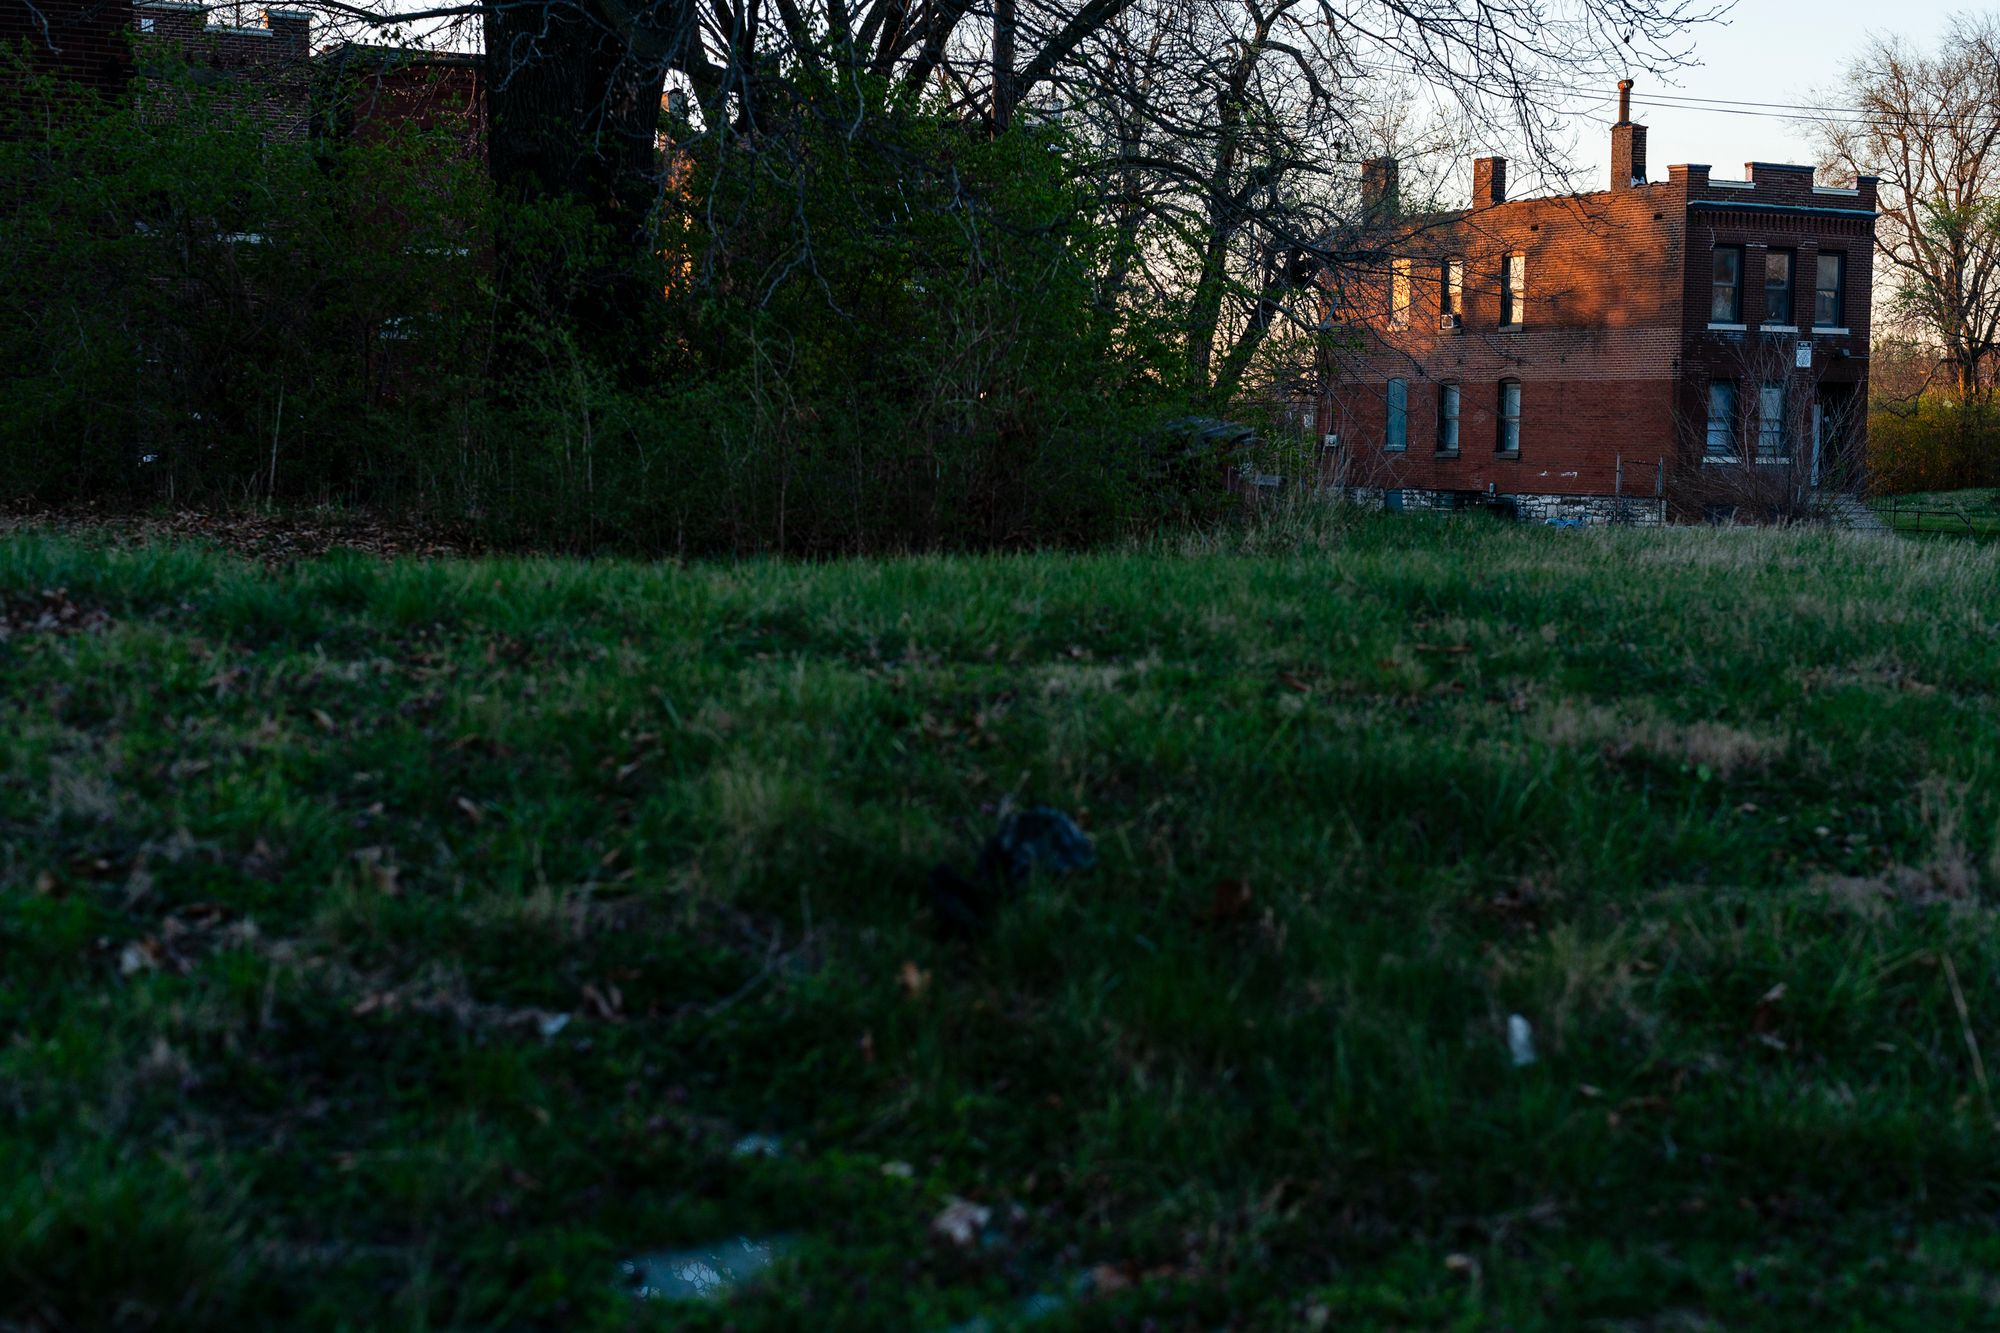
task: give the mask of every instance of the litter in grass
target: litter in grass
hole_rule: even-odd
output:
[[[779,1158],[783,1152],[783,1142],[775,1136],[761,1133],[750,1133],[739,1138],[732,1147],[730,1154],[733,1158]]]
[[[1517,1013],[1508,1017],[1508,1045],[1511,1059],[1514,1067],[1523,1067],[1535,1063],[1537,1058],[1534,1044],[1532,1027],[1525,1017]]]
[[[972,877],[965,876],[949,864],[940,863],[930,871],[929,890],[933,912],[940,927],[950,933],[973,934],[986,927],[1003,891],[1020,888],[1035,870],[1061,875],[1095,867],[1096,853],[1090,839],[1067,813],[1043,805],[1015,812],[1003,804],[999,826],[983,847]]]
[[[932,1221],[933,1232],[962,1248],[969,1247],[979,1240],[992,1217],[992,1209],[955,1196],[947,1199],[946,1205]]]
[[[756,1240],[740,1237],[735,1240],[687,1249],[643,1254],[622,1262],[619,1267],[624,1284],[633,1296],[640,1300],[699,1301],[723,1299],[763,1274],[794,1248],[794,1242],[785,1236]]]
[[[562,1032],[568,1025],[572,1016],[564,1012],[543,1016],[537,1024],[541,1036],[546,1040],[551,1040]]]
[[[1059,874],[1091,869],[1097,863],[1093,843],[1068,814],[1050,807],[1034,807],[1024,811],[1004,813],[999,827],[982,852],[978,873],[988,879],[997,870],[1009,886],[1020,886],[1036,868]]]
[[[946,1333],[999,1333],[1003,1330],[1031,1325],[1062,1315],[1083,1299],[1120,1289],[1123,1282],[1105,1282],[1099,1275],[1099,1270],[1077,1273],[1069,1282],[1067,1291],[1036,1291],[1022,1298],[1003,1314],[976,1316],[951,1327]]]

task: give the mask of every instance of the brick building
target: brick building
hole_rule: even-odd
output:
[[[312,129],[311,18],[302,11],[263,9],[259,26],[210,23],[211,12],[219,6],[182,0],[135,0],[131,9],[137,67],[134,94],[144,115],[173,115],[192,98],[209,98],[230,112],[248,113],[271,139],[303,141]]]
[[[38,0],[33,6],[20,0],[0,0],[0,48],[24,52],[31,69],[58,77],[67,84],[112,100],[123,96],[131,78],[131,51],[128,35],[132,22],[131,0]]]
[[[1645,127],[1631,122],[1628,82],[1622,84],[1609,190],[1509,201],[1504,158],[1478,159],[1471,208],[1420,216],[1399,209],[1393,159],[1365,163],[1361,190],[1379,263],[1329,291],[1319,420],[1327,479],[1356,497],[1397,508],[1499,503],[1525,516],[1646,521],[1858,488],[1865,424],[1875,179],[1838,187],[1815,184],[1811,167],[1749,163],[1744,180],[1715,179],[1706,165],[1670,166],[1665,180],[1648,180]]]
[[[395,127],[409,126],[452,134],[463,157],[484,159],[486,148],[486,101],[482,53],[421,50],[344,42],[320,57],[324,104],[329,108],[328,132],[361,142],[377,142]]]

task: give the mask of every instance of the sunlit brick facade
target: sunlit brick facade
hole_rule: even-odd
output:
[[[1825,489],[1856,487],[1865,419],[1875,179],[1840,187],[1815,184],[1811,168],[1752,162],[1742,180],[1715,179],[1706,165],[1673,166],[1659,182],[1646,176],[1646,130],[1624,114],[1614,130],[1612,188],[1592,193],[1509,201],[1504,159],[1480,159],[1470,209],[1414,216],[1397,208],[1393,161],[1367,163],[1362,186],[1383,260],[1331,290],[1319,419],[1326,479],[1361,497],[1404,508],[1499,502],[1530,517],[1651,519],[1699,512],[1706,482],[1787,468]]]

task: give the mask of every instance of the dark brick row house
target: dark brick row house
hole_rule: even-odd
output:
[[[1471,208],[1417,216],[1398,209],[1394,160],[1366,163],[1362,191],[1382,260],[1329,295],[1319,419],[1326,479],[1355,497],[1397,508],[1498,504],[1526,516],[1648,521],[1799,500],[1858,488],[1865,430],[1875,179],[1839,186],[1816,184],[1810,167],[1751,162],[1742,180],[1715,178],[1707,165],[1672,165],[1663,180],[1648,179],[1645,127],[1631,122],[1627,81],[1613,135],[1613,178],[1607,191],[1509,201],[1504,158],[1477,160]]]
[[[485,127],[484,58],[476,53],[425,51],[351,43],[314,53],[310,14],[282,8],[259,9],[257,24],[217,22],[219,5],[178,0],[0,0],[0,46],[26,51],[30,64],[112,104],[129,99],[145,115],[172,115],[191,97],[209,97],[258,121],[272,139],[300,141],[314,134],[376,138],[393,126],[445,127],[463,136],[466,153],[484,155]]]

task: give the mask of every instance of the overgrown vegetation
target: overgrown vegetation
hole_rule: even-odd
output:
[[[1592,531],[1391,521],[1091,554],[688,567],[547,559],[397,562],[336,555],[268,570],[193,549],[17,535],[0,544],[0,957],[0,1319],[23,1327],[942,1328],[1106,1265],[1102,1290],[1048,1328],[1795,1327],[1814,1319],[1923,1330],[1993,1323],[1994,1038],[2000,551],[1799,531]],[[969,858],[1007,797],[1072,810],[1095,836],[1101,864],[1087,877],[1035,880],[973,941],[941,941],[922,903],[930,866]],[[617,1260],[653,1248],[778,1232],[802,1242],[770,1282],[724,1307],[657,1308],[619,1289]],[[954,1195],[995,1208],[995,1242],[962,1251],[929,1226]],[[1539,1059],[1509,1062],[1507,1016],[1530,1022]],[[731,1156],[747,1132],[776,1136],[781,1157]]]
[[[188,87],[168,117],[75,108],[61,88],[31,86],[0,146],[8,234],[0,309],[0,488],[21,500],[354,501],[477,523],[500,541],[641,551],[841,551],[1085,544],[1226,504],[1223,466],[1186,470],[1160,428],[1183,410],[1154,330],[1099,298],[1107,235],[1078,191],[1073,144],[1051,129],[988,138],[929,108],[887,102],[885,88],[789,87],[797,102],[752,152],[708,141],[681,153],[655,220],[656,250],[639,270],[587,210],[558,201],[498,198],[454,126],[366,141],[267,142],[254,121]],[[652,292],[643,339],[607,359],[581,317],[637,283]],[[870,102],[863,132],[841,122],[844,96]]]

